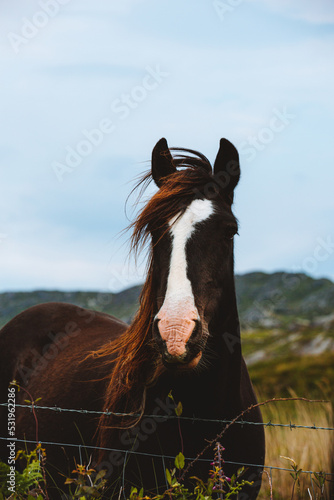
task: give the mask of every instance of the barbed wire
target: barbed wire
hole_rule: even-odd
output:
[[[5,441],[18,442],[37,445],[38,443],[45,446],[54,446],[78,448],[81,454],[81,449],[87,449],[107,451],[111,452],[129,454],[145,456],[155,458],[175,460],[175,456],[157,454],[142,452],[135,450],[128,450],[95,446],[70,443],[66,443],[43,441],[37,441],[16,438],[0,437],[0,440]],[[224,460],[224,463],[228,464],[248,467],[261,468],[272,470],[275,470],[291,472],[291,469],[281,467],[266,465],[254,464]],[[212,463],[212,458],[199,458],[198,461]],[[311,474],[318,473],[321,471],[314,471],[302,470],[301,472],[305,474]],[[196,458],[189,457],[185,457],[185,461],[193,462]],[[324,472],[328,476],[334,476],[334,473]]]
[[[143,414],[143,415],[132,413],[131,414],[127,413],[104,411],[99,411],[83,409],[73,409],[63,408],[55,406],[53,407],[34,405],[15,404],[16,407],[44,410],[49,410],[57,412],[69,412],[83,414],[90,414],[125,417],[127,416],[160,419],[166,420],[175,419],[186,420],[194,422],[198,421],[203,422],[223,424],[228,424],[232,423],[232,420],[220,419],[216,419],[180,416],[175,415]],[[321,430],[334,431],[334,427],[325,427],[313,425],[308,425],[296,424],[291,422],[286,424],[280,423],[274,423],[270,421],[266,422],[252,422],[241,419],[233,423],[241,425],[249,425],[269,427],[280,427],[293,429],[297,429],[301,428],[304,429]],[[9,403],[5,402],[6,403],[0,403],[0,406],[8,406]]]

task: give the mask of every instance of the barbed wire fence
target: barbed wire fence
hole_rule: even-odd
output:
[[[50,410],[56,412],[70,412],[89,415],[89,414],[124,417],[129,416],[134,417],[151,418],[167,420],[175,419],[186,420],[195,422],[196,421],[211,423],[225,424],[229,424],[233,423],[241,425],[249,425],[269,427],[286,427],[292,429],[303,428],[307,429],[322,430],[334,431],[334,427],[323,427],[314,425],[310,426],[306,425],[295,424],[291,422],[287,424],[269,422],[253,422],[241,419],[234,422],[235,421],[224,419],[216,419],[191,417],[172,415],[162,415],[156,414],[152,415],[148,414],[114,412],[108,411],[100,411],[81,409],[72,409],[53,406],[54,407],[26,404],[16,404],[14,406],[24,408],[46,410]],[[8,403],[0,403],[0,406],[8,406]]]
[[[152,418],[164,421],[173,419],[183,421],[214,423],[225,425],[245,425],[269,427],[287,428],[291,430],[302,429],[321,431],[334,431],[334,427],[327,426],[305,425],[291,422],[287,423],[273,422],[270,420],[266,422],[254,422],[245,420],[241,418],[237,420],[217,419],[191,417],[174,415],[156,414],[152,415],[148,414],[137,414],[131,413],[131,417]],[[99,450],[107,452],[120,453],[125,454],[125,463],[127,456],[132,455],[161,459],[165,471],[165,460],[175,460],[174,456],[159,454],[148,453],[130,449],[126,450],[106,447],[100,447],[83,444],[66,443],[49,441],[37,440],[42,446],[54,446],[74,448],[78,449],[80,458],[82,457],[82,450]],[[61,413],[72,413],[101,416],[101,415],[125,417],[130,415],[126,413],[106,411],[101,411],[73,408],[63,408],[56,406],[51,407],[32,404],[16,404],[15,407],[25,408],[32,410],[46,410]],[[268,472],[269,482],[273,482],[272,471],[291,472],[291,468],[280,467],[271,465],[265,465],[264,470]],[[262,468],[262,465],[250,463],[236,462],[225,460],[225,464],[237,465],[241,467],[247,467]],[[309,476],[312,489],[315,498],[313,479],[314,473],[319,474],[321,471],[305,470],[301,470],[301,473]],[[5,441],[12,440],[27,444],[37,444],[36,441],[16,438],[9,438],[0,436],[0,440]],[[207,462],[212,462],[211,458],[195,457],[185,457],[185,460],[188,464],[194,461]],[[326,481],[334,482],[334,472],[322,471],[326,476]],[[0,407],[8,406],[7,402],[0,403]],[[124,472],[123,474],[123,484],[124,482]],[[167,479],[165,484],[168,486]]]

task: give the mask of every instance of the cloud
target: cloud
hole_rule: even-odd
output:
[[[320,24],[318,25],[334,24],[334,4],[332,0],[294,0],[293,2],[290,0],[246,0],[247,2],[260,4],[264,6],[268,9],[293,19],[305,21],[311,24]]]

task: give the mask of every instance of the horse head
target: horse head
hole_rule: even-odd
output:
[[[232,211],[233,193],[240,176],[239,157],[236,149],[227,139],[221,139],[220,146],[213,168],[204,156],[191,150],[179,150],[194,154],[195,156],[182,155],[176,158],[172,156],[165,139],[161,139],[156,145],[152,154],[152,176],[159,190],[156,196],[156,203],[150,208],[158,214],[158,222],[153,223],[154,216],[148,226],[152,239],[152,281],[155,293],[153,328],[153,341],[161,355],[163,364],[170,369],[191,369],[197,366],[201,359],[210,334],[210,327],[218,316],[230,314],[229,305],[222,298],[229,295],[231,285],[234,293],[233,262],[233,237],[237,232],[238,226]]]

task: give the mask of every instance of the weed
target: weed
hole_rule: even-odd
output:
[[[72,474],[76,474],[74,478],[67,478],[64,485],[70,485],[75,487],[74,492],[72,492],[70,487],[71,494],[70,498],[74,500],[77,499],[83,500],[84,499],[96,499],[101,498],[104,489],[106,484],[104,477],[106,473],[106,470],[102,469],[94,476],[93,474],[96,470],[78,464],[75,470],[72,471]]]
[[[0,462],[0,500],[4,500],[5,498],[9,498],[12,500],[19,500],[26,498],[29,500],[35,499],[40,500],[45,500],[48,498],[45,486],[45,481],[43,467],[41,463],[45,457],[45,451],[40,444],[32,451],[28,452],[25,450],[19,450],[15,459],[25,461],[25,465],[22,473],[15,471],[15,488],[9,489],[7,479],[10,468],[7,464]]]

